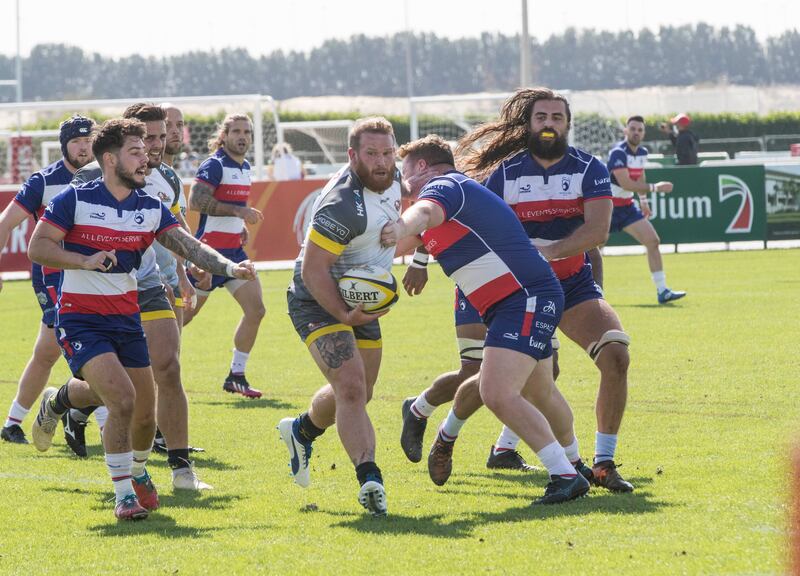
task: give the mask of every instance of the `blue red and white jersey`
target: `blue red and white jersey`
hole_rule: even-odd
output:
[[[455,281],[470,302],[482,316],[493,305],[519,290],[535,289],[541,286],[552,284],[558,289],[558,284],[549,264],[531,244],[520,222],[508,205],[476,181],[454,170],[433,179],[422,189],[418,198],[435,202],[444,210],[445,222],[422,233],[422,239],[428,252],[436,258],[445,273]]]
[[[24,184],[13,200],[18,205],[24,210],[33,216],[34,220],[38,220],[41,216],[51,199],[69,185],[73,177],[73,173],[66,166],[62,159],[33,174]],[[60,270],[47,267],[43,267],[36,263],[32,263],[31,277],[35,288],[57,287],[60,279]]]
[[[510,205],[521,222],[531,241],[536,245],[545,245],[567,237],[584,222],[584,203],[604,199],[611,199],[610,178],[607,168],[591,154],[570,146],[565,155],[559,162],[546,169],[533,159],[528,151],[521,152],[502,162],[487,180],[486,186]],[[584,263],[584,256],[582,254],[549,262],[559,279],[564,279],[580,271]]]
[[[141,190],[135,190],[120,203],[108,190],[102,180],[95,180],[76,188],[71,185],[53,198],[42,217],[43,221],[62,230],[66,235],[63,241],[63,249],[89,256],[100,251],[116,250],[117,264],[107,272],[74,269],[64,270],[58,292],[59,296],[56,327],[70,324],[117,331],[136,331],[141,329],[137,296],[136,272],[141,263],[142,255],[160,233],[179,225],[176,219],[160,201]]]
[[[220,202],[246,207],[251,188],[250,166],[246,159],[242,165],[232,159],[221,147],[218,151],[204,161],[198,169],[196,179],[214,187],[214,198]],[[244,220],[238,217],[216,216],[201,214],[198,228],[196,232],[196,237],[210,246],[225,254],[224,250],[237,250],[242,247],[241,233],[244,227]]]
[[[647,161],[648,150],[644,147],[640,145],[634,152],[628,144],[626,139],[615,145],[610,151],[607,166],[611,179],[614,206],[627,206],[633,203],[634,193],[626,190],[621,187],[614,175],[613,171],[622,168],[627,168],[629,177],[634,181],[641,179],[644,173],[644,168]]]

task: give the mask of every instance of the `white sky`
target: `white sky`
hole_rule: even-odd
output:
[[[405,28],[404,1],[409,6],[409,24],[413,31],[431,31],[450,38],[479,35],[483,31],[513,34],[521,29],[521,0],[284,0],[277,2],[273,0],[169,0],[165,2],[137,2],[114,0],[18,0],[20,5],[21,51],[26,56],[32,47],[41,43],[66,43],[108,56],[145,55],[169,55],[198,50],[245,47],[254,55],[267,54],[279,49],[308,51],[330,38],[347,38],[354,34],[389,35]],[[650,28],[655,31],[662,25],[681,25],[703,21],[718,27],[745,24],[751,26],[762,40],[800,24],[800,2],[787,0],[765,0],[756,3],[727,0],[605,0],[554,0],[529,0],[529,33],[541,41],[569,26],[607,30]],[[15,15],[16,0],[0,0],[0,54],[12,55],[16,52]],[[139,39],[135,37],[135,17],[150,11],[155,15],[152,22],[142,24]],[[157,37],[155,21],[164,22],[162,37]]]

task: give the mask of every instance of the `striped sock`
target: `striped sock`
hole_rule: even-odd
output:
[[[520,441],[520,437],[507,426],[503,426],[500,434],[494,446],[493,450],[495,454],[513,450],[515,451]]]
[[[598,431],[596,435],[594,464],[614,459],[615,452],[617,441],[617,434],[606,434]]]
[[[120,502],[124,498],[129,495],[134,494],[133,486],[131,480],[131,469],[133,453],[129,452],[113,454],[106,453],[105,457],[108,470],[112,480],[114,487],[116,502]]]
[[[8,427],[14,425],[21,425],[24,419],[30,411],[30,409],[26,409],[20,405],[16,399],[12,403],[10,407],[7,419],[5,422],[4,427]]]
[[[420,419],[427,419],[432,415],[436,408],[437,407],[428,403],[424,392],[418,396],[411,407],[411,413],[416,417]]]
[[[448,413],[448,414],[439,431],[440,437],[447,442],[453,442],[457,439],[459,432],[466,420],[462,420],[456,417],[452,408]]]
[[[133,450],[132,455],[132,459],[131,474],[134,478],[138,479],[144,476],[146,463],[152,450],[152,447],[145,450]]]

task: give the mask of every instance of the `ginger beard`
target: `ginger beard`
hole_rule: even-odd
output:
[[[560,135],[554,129],[546,128],[536,132],[529,133],[527,147],[533,156],[548,160],[556,159],[565,155],[568,147],[567,133]]]
[[[394,171],[393,167],[378,167],[371,170],[368,166],[360,161],[357,156],[356,164],[354,169],[357,175],[366,188],[377,193],[383,192],[391,187],[394,181]]]

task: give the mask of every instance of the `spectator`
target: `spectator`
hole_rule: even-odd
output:
[[[678,165],[696,165],[698,161],[699,138],[695,134],[689,127],[691,120],[687,114],[682,113],[677,115],[670,120],[671,124],[663,123],[660,126],[660,130],[668,135],[675,149],[676,156]]]
[[[272,148],[271,164],[268,170],[272,180],[298,180],[305,178],[305,170],[299,158],[293,154],[293,150],[290,144],[286,143],[278,143]]]

